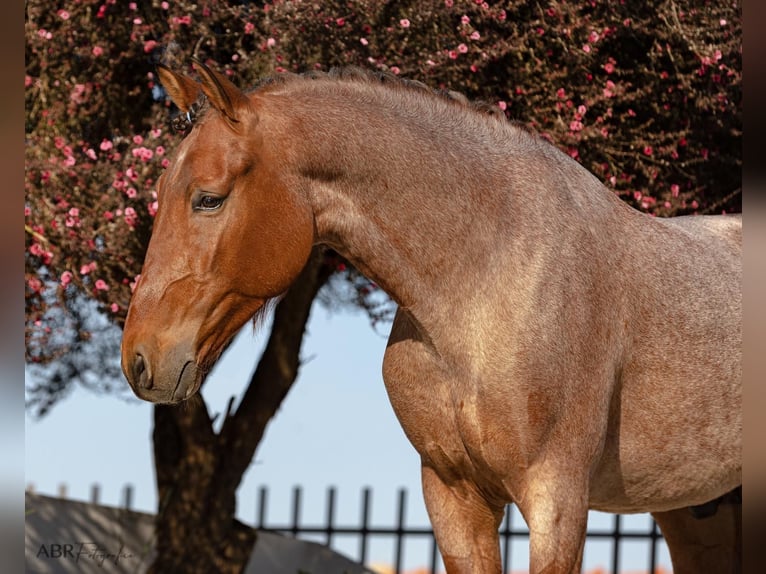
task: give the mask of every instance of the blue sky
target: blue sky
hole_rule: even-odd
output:
[[[257,490],[261,485],[269,487],[268,520],[282,524],[289,522],[293,486],[303,487],[303,524],[320,524],[324,518],[327,487],[338,487],[336,523],[351,526],[359,524],[361,489],[372,487],[372,523],[378,526],[394,526],[398,489],[408,489],[407,525],[425,527],[428,523],[420,489],[419,459],[395,418],[382,382],[381,367],[389,325],[375,332],[364,314],[357,312],[332,312],[315,304],[303,346],[304,363],[295,384],[270,425],[238,492],[238,519],[253,525],[256,519]],[[78,389],[41,421],[25,418],[25,479],[38,493],[56,495],[60,483],[66,483],[70,499],[88,500],[92,483],[101,484],[101,502],[110,505],[120,505],[124,484],[134,485],[133,509],[154,512],[156,504],[151,446],[152,406],[145,403]],[[202,391],[211,413],[224,411],[230,397],[242,395],[268,333],[268,324],[255,334],[250,326],[245,327],[209,377]],[[648,551],[641,543],[623,546],[623,565],[632,570],[645,569]],[[609,543],[586,545],[585,567],[608,566]],[[422,566],[427,562],[428,546],[414,544],[405,548],[407,568]],[[387,540],[370,545],[370,559],[375,562],[392,562],[392,546]],[[514,569],[526,569],[526,543],[521,541],[513,547]],[[338,549],[355,559],[359,542],[353,539],[339,539]],[[611,517],[592,512],[589,528],[610,528]],[[636,529],[648,529],[647,516],[629,517],[623,524]],[[670,567],[666,549],[660,553],[661,564]]]

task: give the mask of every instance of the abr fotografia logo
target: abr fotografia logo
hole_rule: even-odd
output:
[[[70,560],[75,563],[79,563],[85,561],[94,561],[99,567],[103,567],[105,562],[118,564],[120,560],[132,558],[134,555],[125,549],[122,543],[117,551],[111,551],[95,542],[87,542],[61,543],[55,543],[41,544],[36,554],[37,559],[45,559]]]

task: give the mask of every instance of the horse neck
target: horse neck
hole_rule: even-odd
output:
[[[544,141],[498,119],[483,116],[456,103],[423,94],[410,94],[378,86],[347,84],[336,89],[312,90],[306,101],[293,92],[289,99],[292,139],[279,142],[293,174],[304,182],[315,217],[317,241],[332,246],[384,289],[401,306],[426,319],[465,306],[466,293],[479,293],[494,266],[514,267],[514,261],[546,250],[546,230],[558,222],[581,201],[568,185],[545,185],[549,181],[582,180],[582,185],[601,185],[587,172]]]

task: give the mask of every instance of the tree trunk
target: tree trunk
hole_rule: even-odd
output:
[[[155,406],[153,441],[159,505],[156,521],[156,559],[148,571],[154,573],[241,573],[246,566],[256,539],[255,531],[235,519],[236,491],[268,424],[296,378],[300,364],[300,348],[312,303],[318,291],[334,270],[324,263],[323,251],[316,248],[300,277],[277,306],[269,340],[239,407],[234,414],[226,413],[220,433],[216,433],[205,403],[199,394],[178,406]]]

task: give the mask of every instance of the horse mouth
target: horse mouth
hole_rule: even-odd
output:
[[[201,386],[202,373],[194,361],[189,360],[182,367],[178,380],[170,398],[170,402],[175,403],[181,402],[190,398]]]

